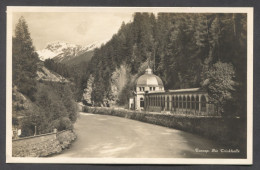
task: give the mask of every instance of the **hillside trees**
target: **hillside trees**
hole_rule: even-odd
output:
[[[223,63],[221,62],[217,62],[211,67],[206,71],[204,73],[204,81],[202,84],[202,88],[206,89],[209,95],[209,98],[210,102],[215,103],[219,110],[223,115],[224,111],[224,107],[231,98],[232,100],[232,93],[233,93],[235,89],[234,88],[235,84],[236,84],[234,80],[235,74],[234,68],[233,68],[232,64]]]
[[[37,91],[36,86],[36,79],[35,81],[36,76],[38,57],[37,53],[35,51],[30,34],[28,29],[28,25],[23,17],[21,17],[18,22],[15,29],[15,35],[13,38],[13,46],[12,50],[13,58],[13,84],[16,85],[21,92],[26,95],[32,100],[36,100],[34,95]]]
[[[30,136],[36,134],[47,133],[52,132],[54,128],[61,130],[71,129],[77,117],[77,109],[74,97],[71,89],[70,84],[53,82],[38,82],[36,81],[38,67],[40,68],[39,60],[33,46],[32,39],[31,39],[27,23],[23,17],[21,17],[18,22],[15,29],[15,35],[13,38],[12,55],[13,53],[13,98],[12,103],[13,111],[12,115],[13,121],[13,125],[22,129],[22,136]],[[64,71],[61,65],[55,65],[50,59],[47,63],[49,67],[59,69],[57,70]],[[67,74],[65,71],[63,75]],[[34,131],[36,126],[36,132]]]
[[[46,59],[44,62],[44,66],[50,70],[53,71],[66,78],[70,78],[71,77],[70,73],[71,75],[71,69],[70,71],[69,67],[64,64],[56,62],[52,59]]]
[[[233,81],[231,97],[234,104],[234,112],[242,112],[242,108],[246,108],[246,50],[246,14],[231,14],[227,13],[217,14],[199,14],[201,13],[194,14],[184,13],[180,14],[176,13],[158,13],[156,18],[153,14],[147,13],[135,13],[133,16],[133,21],[129,23],[123,23],[120,29],[107,44],[96,50],[92,59],[89,65],[91,74],[93,75],[94,79],[92,95],[94,100],[101,102],[106,98],[104,94],[109,94],[112,74],[116,68],[125,63],[130,69],[131,77],[136,78],[143,73],[141,68],[147,63],[149,63],[155,74],[162,78],[166,90],[171,89],[200,87],[203,82],[209,78],[204,75],[209,75],[208,72],[219,65],[215,63],[223,63],[222,66],[226,68],[231,68],[230,63],[232,63],[232,68],[228,71],[234,71]],[[134,89],[134,83],[124,88],[126,94],[130,94],[132,89]],[[126,96],[120,96],[121,100],[119,104],[123,104],[127,102]],[[129,80],[130,83],[136,80]],[[100,87],[102,89],[95,89]]]

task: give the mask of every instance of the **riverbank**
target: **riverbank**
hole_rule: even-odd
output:
[[[76,139],[76,135],[73,131],[69,130],[64,130],[64,131],[45,134],[17,139],[12,141],[12,155],[15,157],[44,157],[59,153],[63,150],[69,147],[74,140]]]
[[[246,145],[246,140],[245,136],[246,136],[245,124],[246,121],[242,119],[236,118],[209,117],[197,116],[174,115],[169,113],[157,113],[151,112],[133,111],[129,110],[112,108],[96,107],[92,107],[84,106],[83,111],[88,113],[108,115],[117,116],[149,123],[171,128],[182,130],[188,132],[199,135],[218,142],[227,146],[234,148],[239,148],[245,151]]]

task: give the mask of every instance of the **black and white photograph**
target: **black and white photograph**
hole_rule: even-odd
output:
[[[252,165],[253,115],[253,8],[227,8],[213,7],[209,8],[195,7],[81,7],[44,7],[8,6],[7,11],[7,34],[6,127],[6,158],[8,163],[59,163],[86,164],[90,163],[101,164],[216,164]]]

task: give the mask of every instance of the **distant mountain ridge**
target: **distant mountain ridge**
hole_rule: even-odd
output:
[[[93,52],[95,48],[99,48],[100,46],[106,42],[106,40],[104,41],[95,42],[86,46],[83,46],[65,42],[53,42],[48,44],[45,49],[39,50],[36,52],[38,53],[40,60],[42,60],[43,61],[47,59],[53,59],[54,61],[66,64],[71,64],[70,61],[73,61],[72,64],[76,64],[81,62],[82,61],[89,61],[93,55]],[[76,58],[79,57],[78,59]]]

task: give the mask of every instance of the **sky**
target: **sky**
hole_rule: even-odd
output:
[[[123,21],[126,23],[130,22],[132,20],[133,12],[116,12],[104,13],[100,12],[86,12],[82,13],[68,12],[27,12],[19,13],[17,12],[13,13],[13,33],[19,18],[23,16],[27,22],[33,43],[37,51],[46,47],[47,44],[53,42],[66,42],[81,45],[87,45],[96,42],[109,40],[119,29]]]

